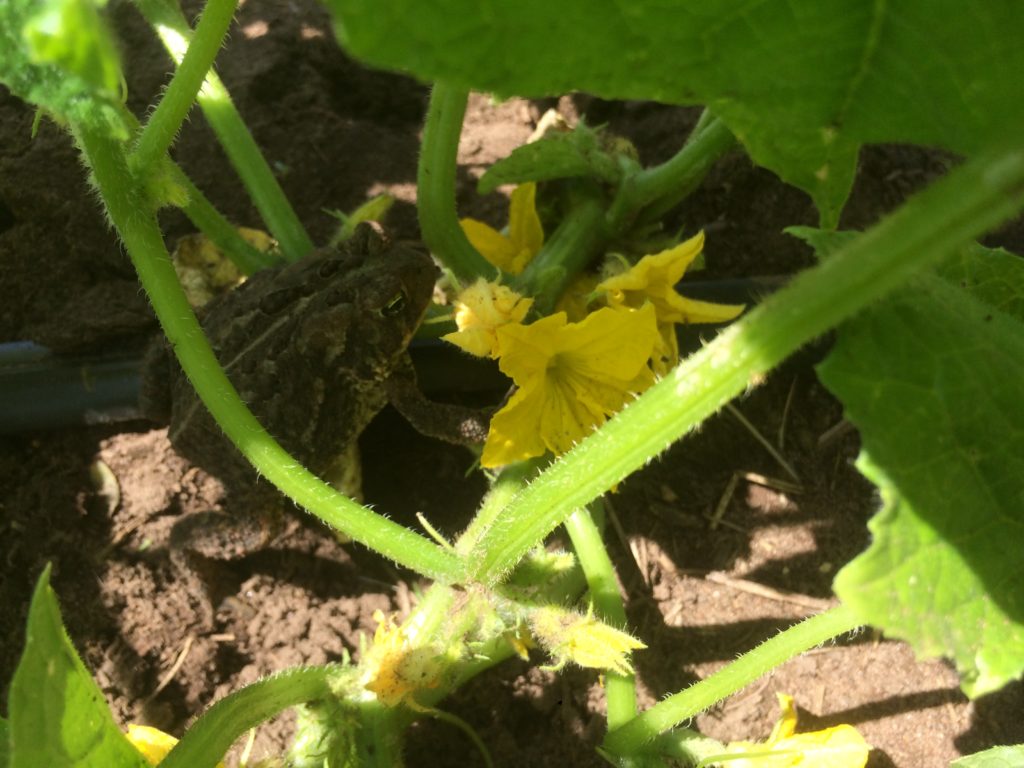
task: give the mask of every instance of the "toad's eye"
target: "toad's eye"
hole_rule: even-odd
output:
[[[381,307],[380,314],[385,317],[395,317],[402,313],[405,307],[407,299],[405,292],[401,291],[394,296]]]
[[[322,279],[326,279],[331,277],[337,273],[340,265],[338,260],[327,260],[318,267],[317,272],[318,276]]]

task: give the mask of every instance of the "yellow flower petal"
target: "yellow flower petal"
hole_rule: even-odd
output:
[[[509,240],[520,253],[525,252],[529,254],[529,258],[539,252],[544,242],[544,233],[535,203],[536,197],[536,183],[530,182],[518,186],[511,195],[509,219]],[[520,268],[520,272],[526,265],[525,262]]]
[[[640,261],[627,271],[604,280],[598,288],[604,290],[643,291],[652,285],[667,286],[672,287],[681,280],[687,269],[701,252],[704,244],[704,234],[701,232],[683,243],[655,254],[644,256]]]
[[[562,454],[618,410],[636,393],[651,385],[655,376],[646,365],[658,340],[654,308],[649,305],[635,311],[600,309],[579,323],[568,323],[562,311],[528,325],[508,324],[497,329],[501,355],[498,366],[520,387],[505,407],[492,418],[481,462],[487,468],[541,455],[547,450]]]
[[[549,450],[557,454],[565,453],[578,441],[604,420],[603,414],[577,399],[572,392],[564,390],[556,379],[552,384],[537,383],[532,386],[519,388],[506,405],[492,417],[480,464],[488,469],[542,455]]]
[[[689,299],[679,294],[675,288],[689,266],[702,250],[704,241],[703,232],[670,249],[644,257],[626,272],[606,279],[598,285],[596,290],[604,292],[609,306],[638,307],[649,301],[655,305],[660,323],[705,323],[724,322],[738,316],[744,309],[744,305],[723,305]]]
[[[128,740],[151,766],[157,766],[167,755],[177,743],[177,739],[153,727],[135,724],[129,724],[126,735]],[[218,763],[216,768],[224,768],[223,763]]]
[[[781,711],[779,719],[773,728],[768,740],[769,743],[774,743],[782,739],[790,737],[795,733],[798,717],[793,697],[788,694],[777,692],[776,696]]]
[[[393,617],[387,617],[380,611],[375,611],[374,617],[378,625],[371,648],[367,652],[364,664],[366,670],[364,687],[375,694],[383,705],[393,707],[413,699],[417,691],[438,687],[443,669],[439,652],[431,646],[414,647],[404,629],[395,622]]]
[[[679,351],[675,323],[658,323],[659,339],[655,346],[651,361],[651,367],[657,377],[665,376],[679,361]]]
[[[554,657],[556,665],[560,666],[570,661],[582,667],[598,669],[609,669],[623,675],[631,674],[633,670],[629,659],[629,652],[646,648],[644,643],[628,634],[596,619],[590,610],[584,615],[555,606],[548,606],[534,610],[529,617],[530,627],[536,640]]]
[[[510,203],[509,224],[509,235],[505,236],[485,223],[469,218],[461,219],[460,224],[471,244],[492,264],[505,272],[515,275],[521,273],[543,245],[544,234],[535,206],[536,184],[531,182],[519,186],[512,194]]]
[[[768,740],[764,743],[734,742],[729,744],[727,750],[730,757],[727,763],[732,768],[862,768],[867,762],[870,748],[856,729],[845,724],[814,732],[795,734],[797,716],[792,697],[785,694],[777,694],[782,712]]]
[[[492,264],[502,270],[508,271],[518,252],[509,239],[486,223],[470,218],[460,219],[460,225],[473,247],[478,251]]]
[[[745,305],[733,305],[719,304],[691,299],[683,296],[673,290],[665,292],[662,296],[662,301],[658,302],[654,297],[650,297],[656,307],[661,306],[659,318],[662,322],[681,323],[713,323],[726,322],[739,316],[745,309]]]
[[[506,287],[480,278],[461,293],[455,303],[456,310],[455,319],[459,330],[441,337],[475,356],[497,358],[500,353],[497,329],[503,325],[511,323],[520,323],[525,317],[533,303],[533,299],[525,298]]]

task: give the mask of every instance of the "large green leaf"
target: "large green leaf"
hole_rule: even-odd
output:
[[[102,694],[76,653],[63,627],[57,602],[49,583],[49,568],[39,578],[29,612],[26,646],[14,676],[9,695],[10,768],[143,768],[148,764],[116,726]]]
[[[579,0],[500,2],[473,0],[326,0],[335,13],[337,36],[350,51],[374,65],[405,70],[423,78],[504,94],[539,96],[581,90],[605,97],[708,104],[741,139],[755,160],[812,194],[827,224],[832,224],[849,189],[860,142],[897,141],[939,145],[967,154],[1021,130],[1024,123],[1024,6],[1017,0],[792,0],[784,3],[771,0]]]
[[[952,657],[961,673],[964,689],[971,697],[991,691],[1024,672],[1024,440],[1024,323],[1019,313],[1024,301],[1024,261],[1009,253],[973,247],[931,275],[922,276],[898,294],[842,326],[834,350],[818,369],[822,381],[842,400],[848,417],[860,430],[864,447],[857,466],[880,490],[884,507],[870,523],[873,545],[838,574],[834,590],[868,623],[907,640],[921,655]]]
[[[100,10],[102,0],[3,0],[0,4],[0,80],[17,96],[44,109],[59,121],[76,123],[100,129],[122,139],[127,138],[130,128],[122,102],[123,77],[113,36]]]
[[[951,768],[1024,768],[1024,744],[1014,746],[997,746],[979,753],[962,757],[950,763]]]

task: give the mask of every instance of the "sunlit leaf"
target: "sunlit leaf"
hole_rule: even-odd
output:
[[[28,617],[26,645],[13,679],[9,696],[11,768],[144,768],[147,764],[115,724],[103,696],[76,653],[62,625],[59,608],[49,582],[49,568],[41,576],[35,590]]]
[[[1024,125],[1024,7],[1016,0],[962,3],[958,0],[902,0],[898,2],[851,0],[708,0],[668,3],[657,0],[525,0],[513,3],[480,3],[475,0],[327,0],[335,15],[337,36],[349,50],[369,63],[480,90],[537,97],[581,90],[607,98],[644,99],[683,104],[706,104],[725,121],[757,161],[813,195],[826,225],[833,224],[850,187],[859,145],[864,142],[899,141],[942,146],[967,154],[1018,133]]]
[[[118,138],[126,138],[130,131],[130,119],[122,105],[123,78],[114,38],[96,0],[4,0],[0,5],[0,81],[17,96],[40,107],[61,122],[78,123],[103,130]]]
[[[1014,746],[997,746],[979,753],[962,757],[952,762],[949,768],[1024,768],[1024,744]]]
[[[905,289],[841,327],[834,350],[818,370],[823,382],[842,400],[847,417],[861,430],[863,450],[857,466],[880,490],[884,506],[871,522],[872,546],[838,574],[834,588],[841,599],[856,610],[864,621],[908,642],[923,656],[951,656],[961,673],[964,690],[972,697],[997,689],[1024,671],[1024,559],[1024,399],[1024,321],[1019,313],[1024,301],[1024,261],[1010,254],[973,247],[938,270],[945,277],[922,276]]]

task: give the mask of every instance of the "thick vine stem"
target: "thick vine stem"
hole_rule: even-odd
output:
[[[330,677],[338,672],[332,667],[310,667],[291,670],[261,680],[237,691],[216,703],[202,715],[160,764],[164,768],[213,768],[239,736],[279,712],[289,707],[331,695]]]
[[[273,265],[276,261],[271,254],[260,251],[246,241],[235,227],[230,224],[186,175],[176,166],[172,166],[175,180],[188,194],[188,201],[182,210],[192,223],[209,238],[211,242],[224,252],[230,255],[238,268],[246,275],[250,275],[262,269]]]
[[[181,126],[195,102],[198,93],[222,45],[236,8],[236,0],[207,0],[191,42],[160,102],[150,115],[137,141],[129,161],[131,167],[138,173],[144,175],[152,172],[158,162],[170,148]]]
[[[289,260],[296,260],[312,250],[314,246],[232,101],[228,92],[214,70],[210,68],[197,97],[198,103],[269,231],[279,243],[282,254]],[[159,0],[134,0],[148,22],[155,30],[174,61],[181,65],[194,33],[176,3]]]
[[[660,702],[619,728],[609,732],[602,747],[613,754],[631,755],[640,751],[647,743],[735,692],[794,657],[833,638],[856,629],[861,624],[851,609],[840,606],[806,620],[767,640],[715,674]]]
[[[566,520],[566,528],[586,578],[596,615],[601,619],[619,628],[626,627],[626,615],[614,568],[599,530],[588,509],[584,508],[577,511]],[[607,718],[608,730],[614,730],[636,716],[636,692],[634,675],[621,675],[609,670],[606,674]]]
[[[550,313],[568,285],[593,259],[607,241],[608,230],[605,225],[604,204],[597,186],[589,182],[571,181],[570,186],[570,207],[558,227],[524,271],[511,282],[518,291],[535,299],[534,309],[542,315]]]
[[[461,281],[471,281],[481,276],[493,276],[497,271],[472,246],[459,224],[456,208],[455,183],[458,144],[468,99],[468,91],[438,81],[433,87],[424,128],[419,159],[417,185],[417,204],[421,236],[428,247]]]
[[[705,112],[691,137],[677,154],[663,164],[644,170],[625,180],[607,214],[608,227],[617,233],[625,227],[648,205],[656,206],[658,214],[662,214],[689,194],[697,187],[715,161],[735,146],[736,139],[719,118],[702,119],[710,113]]]
[[[902,283],[919,269],[951,253],[1012,216],[1024,205],[1024,144],[978,156],[909,201],[902,208],[820,264],[802,273],[688,359],[522,489],[481,534],[472,556],[471,576],[487,584],[496,582],[533,546],[577,509],[585,505],[644,464],[763,377],[788,355]]]
[[[331,526],[389,558],[434,579],[446,582],[458,581],[465,571],[459,558],[421,536],[365,508],[331,488],[291,457],[263,428],[241,400],[214,355],[179,284],[154,215],[145,208],[145,200],[137,188],[119,144],[105,136],[74,125],[73,132],[92,172],[109,214],[129,254],[164,331],[190,381],[221,428],[259,472],[292,499]]]

